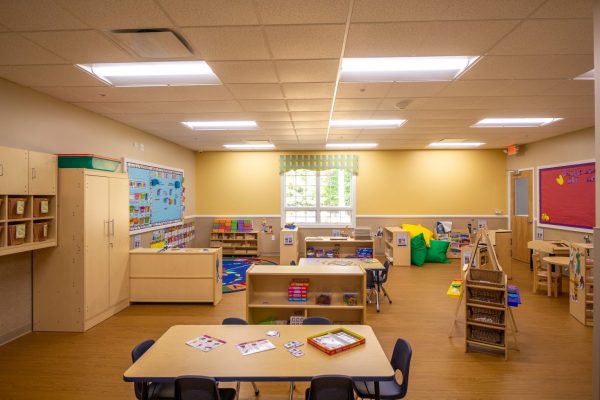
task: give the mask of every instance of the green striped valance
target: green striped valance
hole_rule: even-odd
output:
[[[280,155],[279,168],[281,174],[291,170],[302,169],[320,171],[330,169],[342,169],[350,171],[355,175],[358,173],[358,155]]]

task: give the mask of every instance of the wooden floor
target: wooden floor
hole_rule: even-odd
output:
[[[452,340],[447,337],[456,302],[445,294],[451,280],[460,276],[458,263],[444,265],[427,264],[422,268],[393,267],[387,285],[393,304],[384,303],[380,315],[375,312],[374,306],[369,307],[367,321],[374,329],[388,356],[397,337],[410,340],[414,351],[407,399],[591,399],[592,329],[583,326],[569,315],[567,294],[558,299],[531,293],[531,274],[526,264],[516,263],[513,281],[521,290],[523,303],[515,312],[519,329],[518,338],[521,351],[510,351],[508,362],[501,357],[464,352],[464,337],[460,331]],[[245,293],[225,294],[222,302],[216,307],[205,305],[134,305],[83,334],[57,333],[31,333],[0,348],[0,399],[134,399],[132,385],[122,381],[122,374],[130,363],[130,349],[145,338],[157,338],[170,326],[176,324],[218,324],[227,316],[244,316]],[[286,399],[288,386],[284,383],[260,383],[261,399]],[[243,383],[240,399],[254,399],[251,384]],[[303,384],[299,384],[295,398],[303,398]]]

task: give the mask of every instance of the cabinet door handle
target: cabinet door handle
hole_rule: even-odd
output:
[[[110,221],[111,225],[111,230],[110,235],[114,237],[115,233],[115,220],[113,219]]]
[[[36,172],[36,168],[34,167],[32,168],[31,169],[31,178],[34,179],[35,179],[37,174]]]
[[[108,237],[110,234],[110,221],[108,220],[104,220],[104,226],[105,230],[104,231]]]

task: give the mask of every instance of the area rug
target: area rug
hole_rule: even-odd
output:
[[[246,271],[252,264],[269,265],[278,265],[274,262],[257,258],[223,258],[223,275],[222,277],[223,293],[230,293],[246,290]]]

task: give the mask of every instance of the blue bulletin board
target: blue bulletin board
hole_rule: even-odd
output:
[[[185,191],[183,184],[184,176],[183,170],[147,163],[140,161],[126,159],[124,165],[129,177],[129,213],[130,233],[138,233],[179,224],[183,222]]]

